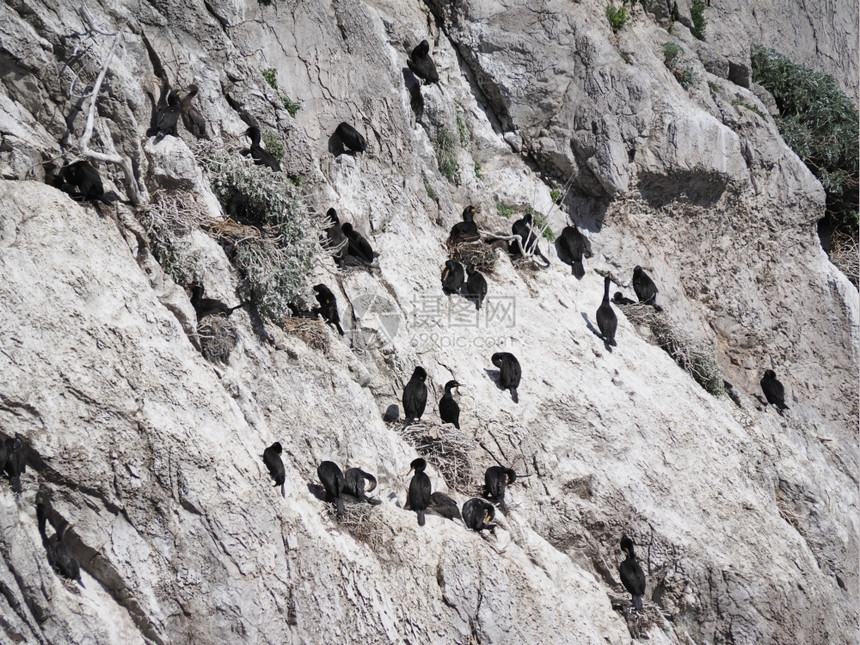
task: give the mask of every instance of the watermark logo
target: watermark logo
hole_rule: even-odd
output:
[[[400,327],[401,317],[396,305],[387,294],[377,292],[363,294],[352,300],[353,312],[358,325],[357,331],[362,337],[366,346],[376,345],[381,346],[392,343]]]

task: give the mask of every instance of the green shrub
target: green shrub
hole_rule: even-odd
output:
[[[622,29],[627,22],[629,16],[625,6],[618,8],[612,5],[608,5],[606,9],[606,16],[613,33],[616,33]]]
[[[288,97],[281,94],[280,97],[282,103],[284,107],[288,112],[290,116],[294,118],[301,107],[301,103],[293,101]]]
[[[691,19],[693,24],[692,35],[698,39],[704,41],[705,39],[706,28],[707,22],[704,13],[706,5],[702,0],[693,0],[691,8]]]
[[[823,222],[832,232],[832,246],[836,247],[841,242],[852,242],[858,239],[858,139],[858,112],[851,99],[841,91],[832,77],[809,69],[793,62],[786,57],[772,50],[760,47],[752,47],[753,80],[772,93],[779,111],[778,127],[785,141],[821,182],[826,192],[826,215]]]
[[[502,217],[506,219],[510,219],[511,215],[515,212],[509,207],[503,204],[499,203],[497,206],[497,214]]]
[[[280,325],[288,312],[288,303],[308,301],[310,290],[307,279],[319,248],[318,242],[323,226],[322,216],[309,213],[298,190],[283,173],[273,173],[267,169],[254,165],[244,157],[218,155],[207,161],[213,192],[237,224],[234,228],[222,227],[219,236],[230,257],[241,273],[240,296],[253,300],[261,314]]]
[[[429,198],[434,200],[437,199],[437,194],[436,192],[430,183],[426,175],[423,175],[423,181],[426,193]]]
[[[721,90],[719,86],[715,83],[711,81],[707,81],[707,84],[709,89],[712,94],[717,94],[721,93]]]
[[[208,217],[204,209],[197,203],[193,194],[184,191],[160,190],[153,193],[150,201],[141,215],[141,220],[147,232],[150,251],[168,276],[179,285],[185,285],[197,278],[198,259],[193,252],[189,252],[185,237],[208,221]]]
[[[284,147],[274,133],[271,132],[267,132],[262,135],[262,141],[264,142],[266,150],[272,154],[278,161],[282,161],[285,150]]]
[[[262,74],[267,83],[275,90],[278,90],[278,86],[275,68],[268,68],[262,70]]]
[[[740,106],[745,108],[753,112],[757,115],[764,120],[767,120],[767,117],[759,108],[752,104],[739,98],[737,98],[732,100],[731,104],[734,106]]]
[[[480,163],[476,162],[474,164],[474,170],[476,178],[480,180],[483,180],[482,167]]]
[[[457,183],[458,167],[457,157],[459,152],[458,136],[443,126],[436,134],[433,140],[433,145],[436,153],[438,166],[441,173],[450,181]]]
[[[683,52],[682,48],[674,42],[665,42],[663,47],[664,55],[664,63],[683,87],[687,90],[698,82],[697,76],[692,68],[688,66],[683,68],[678,68],[678,61],[680,56]]]
[[[553,203],[556,204],[560,203],[562,196],[560,192],[560,191],[554,189],[550,191],[550,195]]]
[[[664,44],[663,48],[664,56],[664,64],[670,69],[674,69],[678,58],[683,51],[681,47],[673,42],[669,41]]]

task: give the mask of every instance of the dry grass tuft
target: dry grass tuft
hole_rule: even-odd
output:
[[[185,246],[177,240],[211,221],[204,209],[190,192],[175,190],[161,190],[154,193],[151,200],[142,212],[141,221],[146,230],[151,251],[166,273],[178,284],[183,284],[194,278],[193,258],[184,250]]]
[[[366,503],[359,503],[355,504],[345,504],[345,514],[338,522],[335,506],[331,504],[326,504],[326,512],[331,519],[358,541],[367,545],[375,551],[383,547],[384,539],[384,532],[387,528],[380,513],[375,512],[375,507]]]
[[[830,258],[833,264],[843,272],[856,287],[860,286],[860,244],[858,244],[858,240],[846,235],[834,236],[833,244],[833,248],[830,253]]]
[[[802,535],[801,520],[790,508],[789,504],[784,495],[781,488],[776,488],[776,503],[778,511],[781,517]]]
[[[227,364],[231,352],[238,343],[238,334],[232,322],[229,318],[219,315],[209,315],[198,323],[197,329],[202,353],[205,359],[214,363]]]
[[[496,266],[497,258],[495,251],[492,247],[481,241],[463,242],[456,244],[448,245],[450,258],[461,263],[464,267],[471,264],[478,270],[484,272],[492,272]]]
[[[675,325],[664,312],[657,311],[653,306],[638,303],[631,305],[618,305],[630,321],[637,325],[648,327],[654,336],[657,344],[669,354],[677,364],[689,374],[707,391],[716,397],[724,393],[724,378],[715,357],[713,348],[696,341],[691,335]]]
[[[468,491],[474,480],[472,471],[473,461],[471,452],[477,447],[476,441],[450,424],[437,425],[418,422],[400,429],[400,436],[409,443],[438,471],[443,475],[448,486],[461,492]]]
[[[325,328],[325,322],[319,319],[296,317],[285,317],[282,322],[281,326],[286,332],[297,336],[309,346],[318,350],[327,351],[329,346],[328,341],[328,337]]]

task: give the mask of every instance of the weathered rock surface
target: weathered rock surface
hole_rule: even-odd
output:
[[[700,46],[678,25],[673,36],[639,7],[616,37],[608,28],[602,3],[553,0],[526,6],[482,0],[459,3],[358,2],[249,4],[187,1],[128,6],[88,3],[86,14],[69,3],[10,2],[1,6],[0,279],[0,434],[24,436],[33,451],[21,496],[0,480],[0,623],[6,642],[254,642],[623,643],[630,639],[617,573],[618,541],[624,531],[639,543],[652,625],[639,625],[654,643],[852,642],[858,626],[858,375],[860,311],[856,289],[827,261],[814,232],[823,207],[823,189],[780,139],[776,127],[734,100],[768,110],[752,91],[728,81],[753,39],[718,39],[736,27],[722,9],[707,9],[714,40]],[[250,122],[279,135],[287,173],[301,177],[307,202],[320,213],[333,206],[369,238],[380,255],[376,270],[342,272],[322,258],[309,281],[327,283],[339,299],[346,337],[325,329],[325,350],[266,323],[275,342],[266,342],[245,308],[232,314],[239,341],[225,366],[206,363],[192,341],[193,312],[151,256],[134,212],[124,205],[80,205],[41,183],[40,161],[57,156],[69,122],[71,150],[83,130],[90,90],[112,36],[91,35],[93,28],[124,31],[102,89],[93,148],[128,155],[155,188],[181,188],[214,211],[219,207],[183,140],[145,141],[151,110],[143,88],[160,68],[177,87],[197,82],[199,106],[217,143],[238,152]],[[381,414],[396,402],[416,363],[427,368],[431,393],[425,418],[432,420],[446,380],[461,381],[461,426],[475,443],[465,483],[430,470],[433,485],[463,501],[477,493],[485,468],[501,461],[525,475],[512,487],[495,535],[484,538],[435,516],[421,529],[403,506],[414,449]],[[571,220],[584,229],[596,251],[581,282],[558,260],[542,272],[500,256],[481,315],[438,288],[447,232],[467,204],[477,205],[482,230],[510,231],[495,205],[542,211],[556,234]],[[710,396],[619,311],[618,346],[611,354],[591,331],[605,273],[631,296],[630,275],[638,263],[656,278],[667,315],[696,338],[710,343],[739,400]],[[338,523],[310,488],[322,459],[362,467],[378,476],[380,504],[359,525]],[[63,582],[47,563],[34,516],[37,492],[71,525],[65,539],[82,564],[82,584]],[[197,230],[183,239],[212,296],[236,303],[237,277],[220,245]],[[442,78],[440,86],[424,86],[424,115],[414,115],[404,80],[406,54],[426,37]],[[516,353],[524,369],[519,405],[495,385],[490,355],[502,349]],[[685,91],[662,62],[662,43],[677,38],[700,82]],[[786,386],[789,409],[783,417],[756,400],[761,373],[771,366]],[[354,123],[370,143],[364,155],[331,155],[330,136],[340,121]],[[284,445],[286,499],[270,483],[259,455],[276,439]],[[441,176],[433,144],[444,129],[457,135],[455,182]],[[764,44],[791,28],[789,11],[748,18]],[[261,76],[275,67],[280,93],[302,105],[293,118]],[[839,35],[824,31],[814,43],[822,52],[841,51]],[[855,51],[825,62],[846,78]],[[115,168],[100,166],[117,187],[124,185]],[[550,188],[565,193],[561,207],[553,206]]]

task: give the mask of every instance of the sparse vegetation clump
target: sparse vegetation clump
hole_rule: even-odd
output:
[[[767,120],[767,116],[756,106],[748,102],[738,98],[732,100],[731,104],[734,106],[740,106],[745,108],[753,112],[758,115],[761,119]]]
[[[641,304],[620,306],[628,319],[635,324],[647,327],[653,335],[655,342],[671,356],[675,362],[709,393],[715,396],[723,395],[725,387],[723,374],[716,360],[714,349],[695,340],[686,332],[675,324],[662,312],[649,305]]]
[[[289,312],[288,303],[308,301],[309,289],[307,278],[319,248],[318,242],[323,226],[322,217],[310,213],[296,188],[286,176],[252,164],[248,159],[233,156],[219,155],[207,160],[213,192],[225,207],[231,219],[212,230],[225,247],[229,256],[242,273],[243,280],[240,286],[240,297],[252,300],[261,313],[280,325]]]
[[[275,90],[284,108],[287,110],[291,117],[295,118],[296,114],[301,107],[301,103],[292,100],[288,97],[280,92],[277,80],[276,69],[274,68],[269,68],[262,70],[262,74],[267,83]]]
[[[616,33],[622,29],[629,19],[629,15],[626,6],[616,7],[610,4],[606,9],[606,16],[613,33]]]
[[[266,150],[272,154],[278,161],[282,161],[285,151],[284,147],[275,134],[271,132],[262,133],[262,139]]]
[[[696,38],[703,41],[705,40],[706,28],[707,22],[704,13],[706,5],[702,0],[693,0],[691,8],[691,19],[693,26],[691,33]]]
[[[832,77],[809,69],[772,50],[755,46],[752,51],[753,80],[761,85],[773,95],[779,111],[778,127],[785,141],[821,182],[826,192],[826,215],[818,227],[824,248],[834,256],[849,256],[856,247],[858,236],[858,146],[858,112],[850,98],[841,91]]]
[[[511,208],[501,203],[497,204],[497,214],[502,217],[506,219],[510,219],[514,212]]]
[[[186,249],[187,245],[182,243],[180,239],[206,223],[208,219],[204,209],[197,203],[192,194],[184,191],[166,191],[162,190],[153,194],[142,215],[142,223],[147,232],[150,250],[165,272],[179,285],[190,283],[195,277],[195,259]]]
[[[549,226],[548,221],[544,215],[529,207],[525,213],[531,214],[533,218],[533,228],[542,234],[542,236],[550,242],[555,242],[556,236]]]
[[[232,350],[238,342],[238,334],[230,318],[218,315],[210,315],[199,322],[197,329],[201,350],[205,359],[213,363],[227,364]]]
[[[693,86],[698,82],[697,76],[692,68],[688,66],[682,68],[678,65],[680,56],[683,52],[682,48],[674,42],[669,41],[665,43],[663,48],[664,54],[664,64],[672,73],[685,90]]]
[[[442,127],[436,134],[433,139],[433,146],[436,152],[438,167],[441,173],[450,181],[456,184],[458,176],[459,169],[457,157],[459,153],[458,136],[447,128]]]

